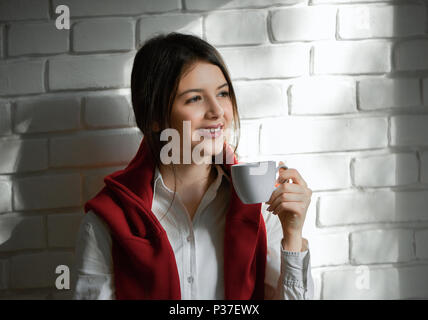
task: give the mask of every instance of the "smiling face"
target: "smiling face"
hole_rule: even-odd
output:
[[[223,144],[230,129],[233,117],[233,105],[229,95],[229,86],[220,68],[213,64],[207,62],[199,61],[192,64],[187,71],[182,77],[179,82],[177,93],[172,106],[171,115],[171,126],[179,132],[181,139],[188,139],[191,143],[192,150],[198,145],[204,157],[210,157],[220,153],[223,149]],[[183,130],[183,125],[184,121],[190,121],[190,130]]]

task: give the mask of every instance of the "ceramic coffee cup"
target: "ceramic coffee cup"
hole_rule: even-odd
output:
[[[289,169],[284,165],[276,166],[275,161],[263,161],[261,162],[255,162],[232,165],[231,169],[231,173],[233,185],[237,194],[243,203],[248,204],[260,203],[268,201],[275,188],[276,176],[277,172],[281,168]]]

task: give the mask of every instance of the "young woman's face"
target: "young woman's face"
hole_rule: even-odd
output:
[[[200,154],[207,158],[220,153],[223,148],[223,144],[230,129],[233,117],[233,108],[231,100],[229,96],[229,87],[225,78],[220,68],[210,63],[209,62],[196,62],[191,66],[180,80],[176,96],[172,108],[171,120],[173,128],[177,129],[182,139],[190,139],[192,151],[198,144],[198,150],[203,150]],[[190,130],[185,130],[184,122],[189,120],[190,126]]]

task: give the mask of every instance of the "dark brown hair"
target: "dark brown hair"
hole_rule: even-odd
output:
[[[160,167],[160,151],[167,141],[160,141],[160,132],[153,131],[153,125],[156,121],[160,130],[170,128],[172,107],[181,77],[192,64],[198,61],[208,62],[219,67],[223,74],[229,86],[229,94],[233,108],[233,118],[236,141],[232,143],[236,152],[239,140],[240,124],[236,99],[231,80],[226,66],[219,52],[210,44],[196,36],[172,32],[168,34],[161,34],[147,40],[138,51],[135,57],[131,77],[131,86],[132,104],[137,125],[147,141],[154,158],[156,166]]]

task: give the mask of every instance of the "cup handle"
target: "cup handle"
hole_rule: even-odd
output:
[[[289,168],[285,165],[280,165],[276,167],[276,171],[277,171],[281,168],[283,168],[287,170]],[[290,179],[288,179],[283,183],[288,183]],[[279,185],[278,183],[276,186]]]

